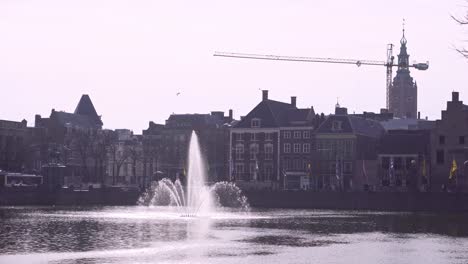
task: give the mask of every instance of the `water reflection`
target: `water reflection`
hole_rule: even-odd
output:
[[[272,210],[254,211],[249,214],[222,212],[210,217],[187,218],[161,208],[134,207],[52,208],[21,207],[16,208],[0,208],[0,263],[165,263],[237,263],[242,260],[247,263],[256,263],[260,260],[273,263],[283,263],[293,259],[303,263],[313,260],[318,263],[348,263],[354,259],[363,263],[375,263],[375,258],[381,263],[418,263],[425,259],[429,262],[468,263],[468,253],[465,249],[468,245],[468,214],[388,213],[376,213],[302,210]]]

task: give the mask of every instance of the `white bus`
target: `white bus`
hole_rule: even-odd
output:
[[[37,186],[43,184],[43,177],[38,175],[29,174],[17,173],[12,173],[0,171],[0,187],[26,187]]]

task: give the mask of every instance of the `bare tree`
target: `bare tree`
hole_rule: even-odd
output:
[[[114,138],[113,131],[107,131],[103,130],[98,132],[93,139],[93,143],[91,147],[91,155],[94,161],[94,171],[95,169],[94,175],[96,176],[96,180],[102,184],[104,184],[105,163],[107,156],[107,152],[111,144],[113,144]]]
[[[132,167],[132,183],[136,183],[136,172],[137,162],[141,160],[142,156],[141,149],[141,143],[138,139],[134,139],[128,143],[128,154],[130,161],[131,159]]]
[[[88,182],[90,179],[90,177],[88,165],[88,161],[91,155],[91,150],[93,142],[93,131],[80,130],[75,132],[72,139],[72,149],[77,153],[80,163],[80,170],[83,177],[83,182]]]
[[[114,141],[109,145],[108,150],[110,157],[112,161],[112,184],[114,185],[116,184],[116,180],[119,176],[120,174],[120,170],[123,164],[128,160],[129,156],[129,148],[128,144],[124,143],[122,146],[118,141]]]
[[[453,15],[451,16],[459,25],[464,26],[468,26],[468,9],[465,14],[466,15],[460,16],[455,16]],[[468,49],[465,47],[461,47],[463,48],[456,48],[457,51],[463,56],[468,59]],[[464,41],[467,42],[468,42],[468,41]],[[468,4],[468,1],[467,2]]]

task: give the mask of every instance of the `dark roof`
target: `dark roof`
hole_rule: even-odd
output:
[[[92,128],[94,129],[101,128],[102,124],[103,123],[99,121],[101,120],[95,120],[97,119],[85,115],[75,114],[59,111],[61,112],[53,111],[51,115],[51,119],[53,119],[57,120],[60,124],[64,126],[68,126],[84,128]]]
[[[376,121],[371,119],[367,119],[359,117],[347,115],[331,115],[318,127],[317,133],[346,133],[357,134],[372,137],[380,137],[384,133],[384,129],[380,123]],[[334,130],[333,125],[334,121],[341,121],[341,130]]]
[[[288,103],[285,103],[268,99],[262,101],[234,126],[236,128],[251,128],[251,120],[258,117],[261,121],[260,127],[264,128],[283,127],[290,126],[294,126],[307,125],[307,121],[312,121],[308,119],[310,114],[311,120],[315,115],[313,108],[307,109],[300,109]]]
[[[257,118],[261,119],[261,127],[268,128],[276,127],[280,127],[284,123],[287,118],[289,110],[293,108],[292,105],[272,100],[263,100],[243,118],[235,126],[235,128],[251,128],[251,119]]]
[[[223,124],[224,120],[212,115],[208,114],[172,114],[166,122],[166,126],[173,127],[188,127],[211,126],[217,126]]]
[[[89,96],[90,95],[84,94],[81,98],[75,110],[74,114],[82,115],[91,117],[95,118],[99,118],[98,114],[97,113]]]

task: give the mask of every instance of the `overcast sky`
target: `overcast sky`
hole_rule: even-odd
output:
[[[399,50],[403,17],[406,19],[406,35],[410,61],[430,62],[430,70],[421,72],[412,69],[411,74],[418,83],[418,111],[432,119],[438,119],[453,90],[459,90],[461,99],[468,102],[468,62],[453,50],[453,46],[460,46],[468,37],[468,31],[459,26],[450,18],[451,14],[462,15],[468,3],[461,0],[403,0],[383,1],[369,0],[339,1],[317,0],[259,0],[213,1],[85,0],[74,1],[54,0],[31,1],[27,0],[0,0],[0,119],[17,120],[27,119],[29,125],[34,126],[34,113],[49,117],[51,109],[73,112],[82,94],[89,94],[106,128],[129,128],[139,133],[148,126],[148,121],[163,123],[171,113],[205,113],[233,109],[235,117],[246,114],[259,102],[261,95],[260,89],[269,89],[271,99],[289,102],[291,95],[297,96],[300,108],[314,106],[316,112],[332,113],[337,99],[352,112],[377,111],[385,106],[385,68],[378,66],[364,66],[248,60],[213,57],[214,51],[224,51],[317,57],[328,57],[385,60],[387,43],[398,44],[395,51]]]

